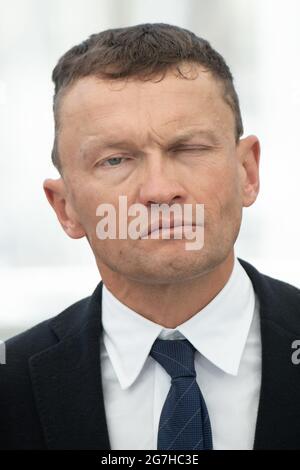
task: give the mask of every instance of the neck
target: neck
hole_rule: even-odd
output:
[[[103,282],[107,288],[120,302],[149,320],[166,328],[174,328],[188,320],[210,303],[223,288],[227,282],[232,272],[234,263],[234,252],[232,250],[226,259],[213,269],[192,280],[186,281],[180,283],[157,285],[145,284],[131,280],[114,272],[103,266],[99,269]]]

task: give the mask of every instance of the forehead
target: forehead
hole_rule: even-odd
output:
[[[80,79],[69,89],[64,93],[60,106],[60,127],[63,132],[75,131],[78,136],[95,135],[99,132],[109,134],[129,132],[131,127],[139,136],[144,128],[156,129],[160,133],[182,129],[182,126],[201,125],[217,128],[221,132],[231,132],[234,125],[234,118],[232,110],[223,98],[223,86],[206,70],[198,67],[196,77],[185,79],[169,71],[161,81],[145,81],[135,78],[124,80],[105,80],[92,76]]]

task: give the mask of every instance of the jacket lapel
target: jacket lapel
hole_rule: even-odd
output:
[[[50,325],[60,341],[53,346],[31,357],[29,361],[32,381],[36,402],[48,449],[110,449],[110,445],[106,420],[101,378],[100,349],[100,336],[102,332],[101,307],[102,281],[91,297],[77,303],[75,309],[72,305],[66,315],[54,318]]]
[[[278,450],[289,449],[300,449],[300,366],[292,363],[292,344],[295,339],[300,339],[300,322],[299,303],[295,299],[295,294],[288,296],[288,289],[293,289],[259,273],[253,266],[243,260],[239,260],[249,275],[260,302],[260,314],[262,357],[262,370],[261,387],[254,445],[254,449],[274,449]]]

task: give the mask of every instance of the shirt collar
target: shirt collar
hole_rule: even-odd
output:
[[[141,371],[149,355],[152,345],[157,337],[164,339],[187,339],[193,344],[197,351],[208,359],[213,364],[228,374],[237,375],[242,355],[246,342],[254,312],[255,302],[255,293],[251,282],[246,272],[235,256],[233,269],[229,279],[223,288],[209,304],[191,318],[174,329],[166,328],[149,320],[120,302],[103,283],[102,306],[103,340],[108,354],[122,389],[126,389],[134,383]]]

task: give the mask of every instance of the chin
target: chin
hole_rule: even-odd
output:
[[[143,265],[137,266],[134,270],[132,265],[130,272],[127,273],[126,277],[131,278],[144,283],[158,284],[171,283],[176,283],[194,279],[202,275],[206,271],[206,267],[202,266],[203,263],[197,262],[192,262],[188,263],[186,259],[179,257],[164,260],[162,256],[156,263],[152,256],[151,262],[147,263],[145,259]]]

